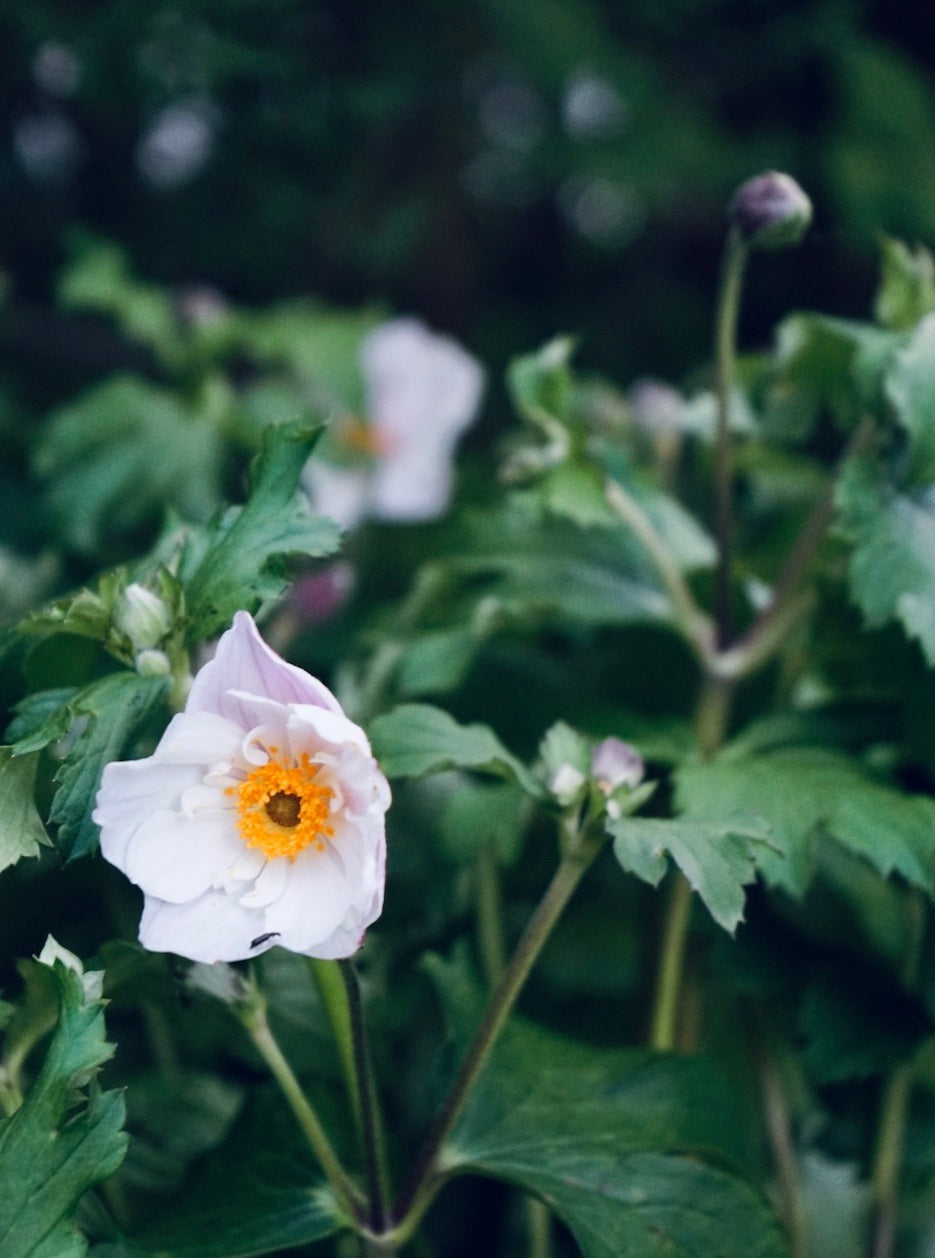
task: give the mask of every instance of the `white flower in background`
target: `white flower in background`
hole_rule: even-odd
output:
[[[282,660],[262,640],[250,615],[240,611],[218,644],[216,654],[196,675],[184,712],[174,717],[151,757],[106,765],[93,818],[101,828],[101,853],[142,889],[146,898],[138,937],[147,950],[172,952],[199,962],[232,961],[255,956],[275,945],[318,958],[343,958],[357,951],[365,930],[381,913],[385,870],[385,814],[391,795],[362,730],[345,716],[330,690],[304,671]]]
[[[334,426],[329,438],[345,453],[368,461],[342,467],[315,456],[306,467],[303,479],[315,510],[331,517],[347,529],[366,516],[397,522],[433,519],[444,512],[451,496],[453,456],[458,437],[473,421],[483,392],[484,376],[481,365],[452,339],[434,334],[416,319],[396,319],[378,327],[363,340],[359,353],[365,388],[366,422],[348,417]]]

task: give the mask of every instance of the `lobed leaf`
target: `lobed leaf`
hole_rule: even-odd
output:
[[[59,826],[57,845],[68,860],[84,855],[97,847],[97,828],[90,817],[104,765],[125,755],[147,719],[164,700],[168,689],[167,677],[144,677],[132,672],[120,672],[105,677],[85,688],[68,705],[74,718],[88,722],[75,739],[55,777],[58,786],[52,802],[50,820]]]
[[[75,1211],[80,1198],[88,1188],[113,1174],[124,1157],[128,1140],[123,1132],[123,1097],[115,1091],[102,1093],[87,1081],[113,1051],[104,1038],[103,1006],[81,975],[59,960],[49,967],[58,999],[58,1020],[40,1072],[20,1108],[0,1123],[0,1250],[5,1258],[84,1258],[88,1245],[75,1225]]]
[[[721,1258],[781,1258],[786,1253],[778,1228],[765,1202],[749,1184],[723,1167],[745,1163],[749,1155],[736,1093],[703,1059],[654,1056],[636,1051],[610,1051],[583,1046],[527,1025],[513,1023],[497,1047],[443,1153],[445,1168],[452,1173],[479,1172],[516,1183],[542,1198],[569,1227],[586,1258],[686,1258],[715,1253]]]
[[[34,788],[38,757],[36,753],[25,755],[16,755],[11,747],[0,747],[0,872],[24,858],[37,856],[43,846],[49,846],[49,839],[34,802]]]
[[[870,863],[884,878],[895,872],[929,894],[935,893],[935,798],[907,795],[873,778],[855,760],[820,747],[781,749],[762,756],[723,757],[710,763],[682,767],[677,773],[677,803],[686,817],[711,819],[749,812],[760,817],[768,825],[769,843],[756,846],[755,861],[767,882],[800,897],[806,890],[814,873],[816,843],[822,834]]]
[[[262,600],[280,595],[287,582],[281,561],[292,554],[319,557],[333,553],[338,547],[340,532],[334,521],[313,514],[298,487],[300,473],[322,430],[303,430],[293,425],[270,429],[264,435],[263,449],[253,464],[250,496],[244,507],[224,513],[197,542],[190,543],[179,572],[185,588],[190,618],[190,637],[201,641],[217,634],[240,608],[255,611]]]
[[[935,665],[935,488],[931,485],[903,492],[887,482],[881,470],[868,459],[853,459],[845,469],[838,484],[836,503],[838,522],[842,532],[854,545],[849,571],[851,591],[870,628],[880,627],[891,620],[899,620],[908,636],[917,639],[929,665]]]
[[[669,857],[675,862],[718,924],[732,933],[742,919],[745,897],[744,887],[755,880],[757,867],[750,842],[768,842],[771,836],[767,824],[755,815],[743,816],[738,806],[734,816],[719,820],[619,818],[606,821],[606,830],[614,839],[614,854],[624,870],[655,886],[667,871]]]

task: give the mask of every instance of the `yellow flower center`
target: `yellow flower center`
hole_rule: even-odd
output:
[[[325,839],[333,836],[334,828],[329,822],[333,791],[327,786],[315,782],[320,767],[312,764],[304,752],[296,764],[285,764],[273,758],[278,749],[270,746],[270,761],[252,770],[241,784],[227,788],[225,793],[237,796],[238,828],[247,846],[260,849],[269,859],[285,855],[291,861],[310,845],[324,851]]]

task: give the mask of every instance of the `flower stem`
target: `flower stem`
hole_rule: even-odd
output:
[[[463,1111],[471,1092],[535,962],[567,903],[600,848],[600,843],[580,843],[565,855],[543,897],[530,920],[492,996],[460,1069],[426,1138],[413,1175],[394,1212],[396,1222],[391,1233],[397,1244],[409,1238],[435,1197],[443,1177],[439,1165],[443,1145]]]
[[[675,1047],[679,1001],[681,992],[687,936],[692,908],[692,893],[690,885],[681,873],[677,872],[667,908],[658,968],[656,989],[649,1041],[651,1047],[659,1052],[670,1051]]]
[[[506,962],[505,947],[502,922],[502,902],[499,873],[495,852],[492,844],[486,843],[478,853],[474,865],[475,893],[475,908],[478,943],[483,971],[488,987],[492,988],[500,981]]]
[[[268,1023],[264,1006],[258,1002],[241,1012],[241,1018],[255,1046],[272,1073],[330,1184],[338,1204],[351,1221],[360,1218],[361,1194],[343,1168],[315,1112],[273,1035]]]
[[[311,958],[310,963],[311,971],[334,1038],[348,1095],[359,1128],[361,1123],[359,1096],[356,1079],[350,1015],[346,987],[338,965],[335,961]]]
[[[614,512],[631,530],[643,547],[671,599],[680,625],[689,643],[703,660],[710,652],[712,632],[709,619],[696,602],[673,556],[640,504],[615,480],[607,479],[605,483],[605,499]]]
[[[767,1018],[762,1008],[752,1010],[752,1036],[759,1076],[766,1131],[775,1166],[779,1215],[784,1224],[791,1258],[808,1258],[806,1218],[797,1156],[791,1129],[785,1082]]]
[[[385,1225],[385,1188],[387,1176],[382,1127],[364,1022],[360,988],[357,973],[352,960],[348,959],[338,962],[346,990],[362,1138],[364,1146],[369,1205],[369,1226],[376,1233],[381,1233]]]
[[[716,592],[716,617],[718,628],[718,644],[721,649],[728,647],[732,637],[731,593],[733,544],[733,474],[730,425],[730,405],[736,350],[736,337],[743,278],[749,249],[736,227],[731,227],[726,242],[717,310],[715,336],[717,425],[715,476],[715,531],[718,549]]]
[[[913,1064],[905,1061],[895,1068],[887,1078],[883,1091],[872,1173],[872,1195],[874,1207],[871,1258],[893,1258],[898,1217],[899,1186],[913,1078]],[[917,892],[912,892],[908,902],[907,938],[901,975],[903,988],[912,989],[918,980],[926,920],[926,905]]]

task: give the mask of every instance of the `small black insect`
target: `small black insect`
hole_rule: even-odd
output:
[[[281,934],[281,932],[267,932],[269,933],[262,934],[251,941],[250,946],[251,949],[256,948],[270,939]]]

